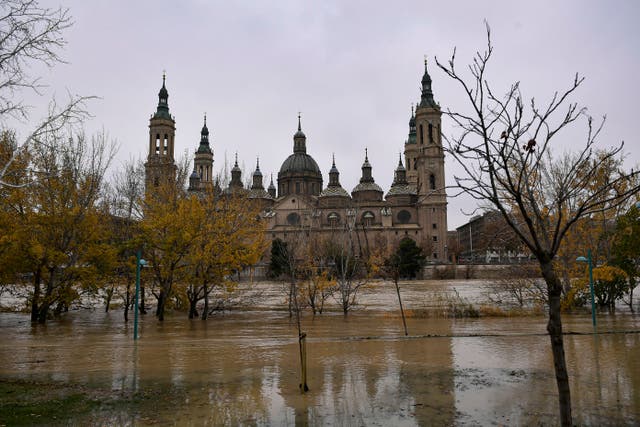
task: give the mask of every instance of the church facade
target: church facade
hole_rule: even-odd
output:
[[[257,163],[250,188],[244,188],[236,156],[228,187],[222,190],[214,180],[212,152],[205,118],[200,141],[194,156],[194,168],[189,180],[189,191],[199,192],[209,188],[228,193],[240,192],[260,205],[262,218],[266,221],[268,238],[286,240],[294,235],[320,234],[329,237],[336,233],[355,232],[361,245],[374,245],[380,242],[393,246],[403,239],[410,238],[423,248],[429,262],[447,262],[447,205],[445,188],[444,157],[441,135],[441,109],[434,99],[431,85],[426,60],[420,99],[410,117],[408,136],[404,144],[404,161],[400,155],[390,189],[385,193],[375,181],[372,168],[365,148],[360,181],[350,192],[342,187],[334,158],[328,174],[328,183],[324,186],[323,175],[316,161],[307,153],[306,138],[298,116],[298,129],[293,136],[293,152],[284,161],[277,176],[277,189],[272,180],[265,190],[262,173]],[[175,177],[176,169],[174,153],[175,122],[168,109],[168,94],[163,77],[157,110],[151,117],[149,125],[149,150],[145,169],[147,190],[168,177]]]

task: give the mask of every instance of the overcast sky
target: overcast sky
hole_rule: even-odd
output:
[[[104,128],[120,147],[114,167],[119,168],[125,159],[146,157],[149,115],[155,110],[163,73],[166,69],[170,111],[176,118],[176,156],[197,149],[203,115],[206,111],[216,173],[237,153],[247,172],[254,170],[257,155],[267,184],[271,172],[276,180],[281,163],[292,151],[298,111],[302,111],[302,127],[307,136],[307,151],[318,161],[326,186],[333,152],[343,185],[349,192],[358,182],[366,146],[376,182],[387,192],[407,134],[411,103],[419,100],[424,55],[428,54],[435,98],[444,109],[465,108],[460,92],[433,64],[433,58],[446,59],[457,45],[460,68],[486,43],[483,18],[491,24],[495,55],[488,77],[501,93],[514,81],[520,81],[524,96],[544,100],[570,83],[576,71],[587,77],[576,98],[595,118],[607,114],[607,124],[600,140],[604,147],[626,141],[628,168],[640,163],[636,133],[640,50],[640,2],[632,1],[446,1],[228,1],[188,0],[176,1],[66,0],[62,2],[43,1],[48,7],[68,6],[76,24],[65,33],[68,43],[62,55],[67,62],[44,73],[43,80],[51,89],[35,105],[46,105],[51,94],[60,97],[68,90],[76,94],[100,96],[88,106],[94,117],[86,126],[89,133]],[[469,220],[462,212],[472,212],[475,204],[468,199],[449,199],[449,230]],[[567,135],[563,150],[582,143],[581,133]],[[448,185],[457,170],[447,158],[446,169]],[[456,133],[448,121],[443,117],[443,132]]]

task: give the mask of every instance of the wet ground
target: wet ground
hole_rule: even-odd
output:
[[[346,316],[332,311],[315,317],[305,313],[301,327],[307,334],[309,393],[301,394],[298,387],[300,378],[297,328],[285,311],[275,310],[284,300],[280,285],[262,285],[263,300],[270,301],[252,310],[234,311],[205,320],[188,320],[183,312],[174,314],[161,324],[150,315],[142,317],[139,342],[132,341],[132,323],[124,325],[121,312],[75,311],[44,326],[32,326],[26,315],[0,313],[0,380],[24,380],[58,384],[70,384],[137,398],[132,405],[98,410],[84,418],[73,418],[72,423],[118,424],[207,425],[520,425],[557,424],[557,393],[544,317],[458,319],[408,318],[409,337],[404,337],[393,286],[380,284],[363,294],[361,308]],[[566,356],[570,372],[574,420],[581,425],[637,425],[640,421],[640,317],[626,313],[599,315],[598,334],[593,334],[590,315],[564,315]],[[453,288],[471,300],[479,296],[480,282],[416,282],[402,286],[403,296],[410,310],[427,304],[431,294]],[[148,395],[152,402],[139,398]]]

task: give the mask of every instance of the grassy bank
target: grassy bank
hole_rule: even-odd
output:
[[[0,426],[67,425],[130,425],[142,423],[153,423],[159,405],[174,404],[181,400],[181,393],[176,390],[140,390],[136,392],[122,392],[109,389],[73,384],[50,382],[52,383],[1,379],[0,384]]]

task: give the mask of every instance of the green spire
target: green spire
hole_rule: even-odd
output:
[[[414,111],[414,106],[412,103],[411,108],[411,117],[409,123],[409,134],[407,142],[409,144],[415,144],[417,140],[416,123]]]
[[[159,99],[156,114],[155,112],[154,118],[161,118],[172,119],[169,112],[168,101],[168,92],[165,85],[166,81],[166,74],[167,73],[163,72],[163,81],[162,86],[158,94]]]
[[[201,131],[201,135],[200,144],[198,148],[197,153],[211,153],[211,150],[209,144],[209,132],[208,128],[206,124],[206,112],[204,115],[204,123]]]
[[[421,96],[420,107],[426,107],[437,108],[438,106],[433,97],[433,93],[431,87],[432,81],[427,68],[427,59],[425,55],[424,65],[425,69],[421,82],[422,84],[422,91]]]

